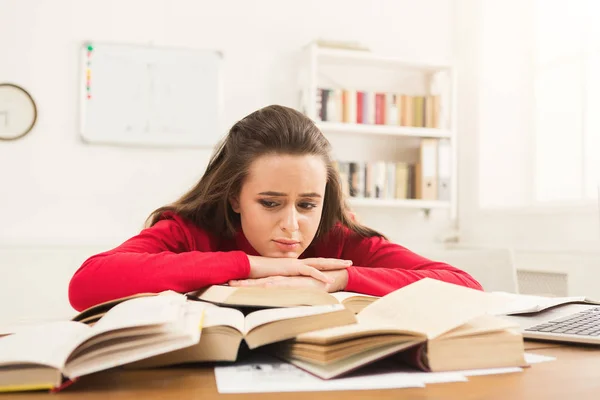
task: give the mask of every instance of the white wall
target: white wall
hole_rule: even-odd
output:
[[[531,11],[526,5],[532,2],[517,0],[476,2],[467,0],[456,0],[456,59],[460,74],[458,103],[460,107],[458,119],[461,144],[459,148],[460,204],[460,219],[461,240],[471,244],[506,246],[527,250],[591,251],[600,248],[600,233],[598,208],[595,204],[575,208],[561,207],[532,207],[533,178],[532,171],[534,152],[532,136],[531,97],[530,68],[522,62],[532,50],[521,20],[531,18]],[[513,28],[505,29],[509,25]]]
[[[532,170],[534,151],[531,131],[529,79],[527,65],[523,65],[523,60],[532,51],[522,19],[531,17],[530,1],[506,0],[501,2],[487,1],[455,0],[455,60],[459,71],[458,116],[458,130],[460,134],[459,159],[459,205],[460,237],[463,245],[478,247],[510,247],[516,252],[516,266],[521,270],[567,274],[570,294],[597,295],[600,260],[600,219],[596,205],[572,208],[550,207],[532,207],[530,203],[533,189]]]
[[[0,0],[0,81],[16,82],[28,89],[39,105],[39,120],[33,132],[23,139],[12,143],[0,143],[0,247],[0,320],[18,316],[46,315],[61,305],[61,313],[68,311],[65,288],[70,275],[78,265],[80,256],[63,258],[25,257],[29,248],[84,245],[98,247],[110,247],[138,232],[146,216],[154,209],[175,199],[201,176],[211,150],[117,148],[84,145],[77,136],[77,49],[84,40],[137,43],[219,49],[225,55],[225,119],[228,126],[251,111],[271,103],[297,106],[297,51],[312,39],[319,37],[361,41],[379,53],[403,56],[410,60],[443,63],[452,59],[452,0],[381,0],[368,2],[356,0],[277,1],[115,0],[90,1],[78,0]],[[447,213],[434,214],[431,220],[424,220],[420,214],[390,214],[382,211],[360,213],[363,220],[397,240],[408,244],[433,241],[446,222]],[[38,275],[46,279],[41,297],[7,298],[7,293],[26,293]],[[48,296],[60,296],[45,309],[36,309],[35,305]],[[8,299],[16,305],[7,309]]]

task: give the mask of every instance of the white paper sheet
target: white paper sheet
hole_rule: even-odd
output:
[[[215,367],[215,376],[219,393],[247,393],[280,392],[328,391],[343,390],[363,390],[423,387],[428,384],[456,382],[468,382],[468,377],[522,372],[523,368],[516,367],[468,370],[432,373],[415,370],[388,360],[384,360],[373,364],[347,376],[329,380],[323,380],[279,359],[265,355],[256,354],[241,362],[231,365]],[[556,358],[527,352],[524,357],[529,364],[552,361]]]
[[[388,363],[377,363],[344,377],[328,380],[323,380],[308,373],[292,365],[271,357],[257,354],[248,359],[234,365],[222,366],[215,367],[215,376],[219,393],[251,393],[349,390],[389,389],[415,387],[424,387],[426,383],[457,382],[463,382],[468,379],[458,373],[427,373],[411,370],[405,367]]]
[[[532,364],[551,361],[555,361],[556,357],[542,355],[538,354],[530,353],[525,353],[525,360],[528,364]]]

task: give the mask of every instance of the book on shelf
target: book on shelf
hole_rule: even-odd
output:
[[[359,90],[351,88],[323,88],[319,87],[316,94],[316,116],[317,120],[324,122],[397,126],[430,128],[441,128],[440,119],[440,95],[435,94],[421,95],[412,95],[390,92]]]
[[[205,315],[202,336],[202,340],[196,344],[187,348],[145,359],[128,365],[129,368],[145,368],[189,363],[206,362],[232,362],[237,360],[239,352],[242,348],[254,349],[266,345],[293,338],[302,333],[320,329],[325,326],[330,327],[342,326],[357,323],[354,313],[340,304],[263,309],[245,314],[238,309],[218,306],[211,303],[194,301],[195,306],[205,308]]]
[[[146,358],[187,347],[199,343],[202,329],[203,309],[192,307],[184,296],[170,294],[164,295],[129,299],[114,306],[93,326],[74,321],[59,321],[36,324],[20,329],[16,333],[0,338],[0,391],[22,391],[55,389],[82,376]]]
[[[225,306],[236,307],[264,308],[310,306],[340,304],[354,313],[357,313],[365,307],[378,299],[378,297],[369,295],[343,291],[339,292],[328,293],[321,290],[309,289],[267,288],[243,287],[234,287],[223,285],[214,285],[187,294],[190,298]]]
[[[451,160],[452,157],[451,152],[451,144],[449,139],[439,139],[438,143],[437,170],[437,181],[438,185],[437,192],[437,198],[441,201],[450,201],[451,197],[452,165]]]
[[[426,278],[384,296],[363,309],[357,316],[358,323],[354,324],[301,334],[292,340],[266,347],[271,353],[317,376],[326,379],[337,377],[386,357],[394,356],[426,371],[445,371],[471,369],[525,366],[523,338],[516,324],[503,318],[489,315],[488,311],[503,304],[506,300],[481,291]]]
[[[415,198],[415,177],[414,179],[415,170],[414,165],[404,162],[374,161],[360,162],[335,160],[334,166],[339,174],[343,194],[348,197],[383,199],[395,199],[402,200]]]
[[[419,161],[415,167],[415,197],[419,199],[428,200],[438,200],[438,139],[428,138],[422,138],[420,145]]]

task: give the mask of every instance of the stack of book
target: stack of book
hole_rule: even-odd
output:
[[[516,325],[500,317],[489,315],[488,311],[498,308],[506,299],[487,293],[427,278],[381,297],[342,292],[332,294],[310,289],[244,288],[213,286],[183,295],[173,292],[141,294],[101,304],[79,314],[73,320],[30,327],[0,338],[0,391],[11,391],[58,388],[90,373],[118,366],[129,368],[151,368],[187,363],[237,361],[248,351],[267,352],[325,379],[335,378],[388,356],[427,371],[438,371],[519,366],[525,366],[523,338]]]
[[[412,199],[416,198],[415,187],[415,165],[404,162],[374,161],[363,162],[351,161],[336,161],[334,165],[338,172],[341,180],[342,190],[345,196],[365,198],[392,199]]]
[[[349,197],[387,199],[414,199],[447,201],[451,200],[451,148],[449,139],[424,138],[420,140],[419,156],[416,163],[385,161],[349,161],[335,160],[334,165],[340,177],[342,190],[345,196]]]

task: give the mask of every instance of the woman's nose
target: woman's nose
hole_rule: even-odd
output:
[[[290,232],[294,232],[299,230],[298,217],[298,212],[295,207],[291,207],[286,210],[281,222],[281,229]]]

